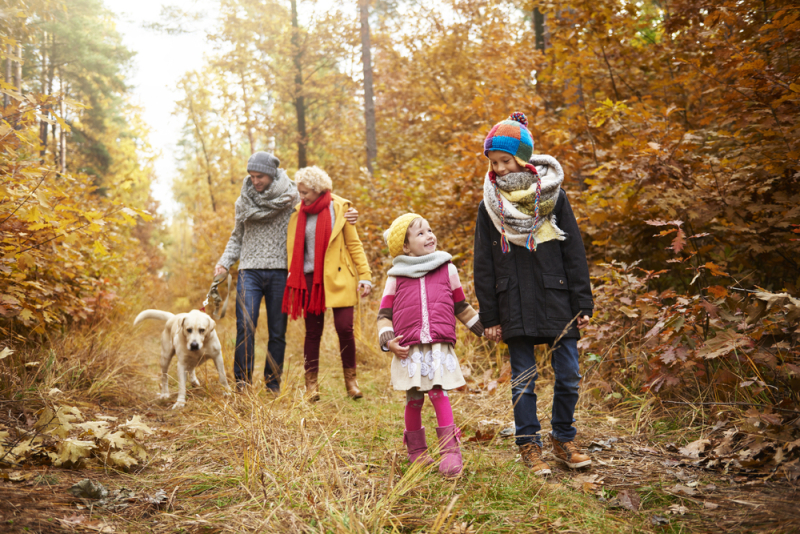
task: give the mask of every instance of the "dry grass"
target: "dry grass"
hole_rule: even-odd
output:
[[[212,366],[208,364],[197,373],[204,386],[190,391],[186,409],[170,411],[171,401],[154,401],[157,389],[158,327],[155,323],[133,332],[127,319],[115,328],[53,340],[52,348],[23,354],[3,371],[23,370],[17,381],[4,377],[3,387],[14,388],[21,399],[45,396],[48,388],[59,387],[70,400],[95,405],[102,413],[127,417],[139,413],[159,432],[147,440],[154,453],[145,467],[132,473],[48,470],[46,475],[62,481],[51,489],[63,492],[77,477],[95,477],[111,489],[125,487],[151,494],[162,488],[172,497],[168,508],[159,510],[133,506],[118,513],[95,509],[93,515],[107,519],[120,532],[294,532],[334,533],[411,532],[481,533],[527,531],[598,532],[664,531],[651,523],[652,514],[667,515],[666,508],[680,502],[688,507],[688,515],[671,517],[667,531],[706,531],[716,520],[703,509],[701,501],[676,497],[667,490],[678,481],[658,456],[640,452],[643,447],[659,447],[648,439],[656,432],[661,440],[679,441],[691,431],[691,416],[668,427],[656,416],[658,405],[652,398],[630,393],[618,403],[613,414],[595,403],[590,392],[582,395],[577,416],[581,442],[618,436],[624,444],[611,453],[598,453],[592,473],[606,478],[602,491],[582,491],[579,473],[564,470],[551,461],[555,475],[546,481],[529,474],[517,461],[513,439],[463,443],[465,473],[456,481],[443,480],[435,469],[407,466],[402,443],[404,395],[390,389],[387,357],[364,345],[359,350],[359,379],[366,398],[354,403],[345,393],[335,334],[330,326],[325,332],[321,362],[321,403],[306,403],[302,386],[302,326],[290,324],[283,388],[278,398],[266,392],[261,379],[246,393],[223,398]],[[453,393],[456,423],[469,430],[480,419],[513,420],[507,382],[494,393]],[[462,358],[478,376],[486,369],[497,369],[507,355],[474,342],[460,343]],[[548,431],[552,384],[547,365],[541,366],[539,414]],[[641,495],[643,511],[637,514],[611,505],[614,496],[625,487]],[[218,328],[230,374],[235,341],[234,319],[220,321]],[[256,377],[263,370],[266,341],[265,323],[257,335]],[[430,445],[434,436],[434,412],[428,404],[423,414]],[[374,321],[365,310],[360,336],[374,339]],[[55,356],[38,367],[24,365],[24,360],[51,353]],[[728,530],[755,530],[736,521]],[[701,480],[723,486],[723,482],[707,474]],[[731,514],[745,513],[738,506]]]

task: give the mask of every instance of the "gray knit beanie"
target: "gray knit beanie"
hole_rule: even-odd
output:
[[[260,172],[268,175],[272,178],[275,179],[277,175],[277,168],[279,167],[280,163],[279,159],[272,154],[264,151],[260,151],[255,153],[249,158],[247,166],[247,171]]]

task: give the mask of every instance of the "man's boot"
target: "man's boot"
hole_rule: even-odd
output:
[[[404,431],[404,436],[403,441],[406,446],[408,454],[408,459],[409,463],[419,462],[425,465],[431,465],[435,462],[428,453],[428,449],[426,441],[425,431],[424,427],[416,431]]]
[[[359,399],[363,397],[362,393],[358,386],[356,378],[356,368],[343,368],[346,389],[349,396],[354,399]]]
[[[463,461],[460,449],[459,442],[461,433],[459,428],[454,425],[443,427],[437,427],[436,431],[439,439],[441,460],[439,470],[442,475],[447,478],[453,478],[459,476],[463,469]]]
[[[564,442],[559,441],[550,433],[550,440],[553,447],[555,458],[564,463],[570,468],[575,469],[583,467],[590,466],[592,462],[589,456],[581,453],[574,441]]]
[[[540,445],[534,442],[530,442],[519,446],[519,451],[524,465],[530,469],[535,475],[544,476],[551,474],[550,466],[542,459],[542,449]]]
[[[305,376],[306,395],[309,402],[316,402],[320,400],[318,389],[318,369],[313,371],[306,371]]]

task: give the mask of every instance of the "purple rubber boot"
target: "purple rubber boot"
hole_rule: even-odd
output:
[[[439,470],[442,475],[447,478],[453,478],[459,476],[463,469],[463,462],[459,444],[461,435],[460,429],[454,425],[443,427],[437,427],[436,431],[439,439],[441,460]]]
[[[425,429],[424,427],[417,431],[404,431],[404,437],[403,441],[407,448],[408,454],[408,459],[409,463],[419,462],[425,465],[432,465],[435,461],[429,456],[425,433]]]

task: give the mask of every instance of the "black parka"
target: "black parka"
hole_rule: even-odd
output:
[[[474,273],[475,289],[479,305],[480,320],[484,327],[501,326],[504,340],[518,336],[528,336],[542,338],[558,338],[569,324],[564,338],[580,338],[575,318],[580,315],[593,315],[593,302],[586,254],[576,220],[564,190],[560,189],[554,211],[558,227],[568,235],[564,241],[553,240],[540,244],[535,252],[510,243],[510,251],[504,254],[501,248],[501,235],[494,225],[483,202],[479,204],[474,243]]]

